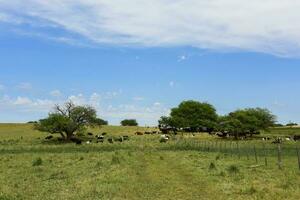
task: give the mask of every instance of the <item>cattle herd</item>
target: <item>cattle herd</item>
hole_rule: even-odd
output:
[[[75,137],[71,138],[71,141],[78,145],[80,145],[84,143],[86,144],[99,143],[103,143],[106,141],[111,144],[117,142],[121,143],[129,140],[131,138],[127,135],[121,136],[113,136],[115,137],[110,136],[105,132],[95,135],[95,137],[93,133],[90,132],[86,134],[89,136],[89,139],[84,141],[85,140]],[[169,133],[170,129],[168,131],[160,129],[160,131],[149,131],[141,132],[139,131],[135,132],[136,137],[137,136],[150,135],[155,135],[159,134],[160,136],[159,142],[161,143],[165,143],[169,141],[170,139]],[[270,141],[274,144],[279,144],[284,142],[285,141],[300,141],[300,135],[292,135],[294,136],[286,137],[278,137],[274,138],[268,137],[263,137],[262,140],[265,141]],[[54,138],[51,134],[44,139],[49,140],[50,140]],[[195,136],[194,132],[192,135]],[[175,130],[170,130],[173,131]]]

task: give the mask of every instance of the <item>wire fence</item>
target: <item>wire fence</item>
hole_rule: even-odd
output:
[[[207,141],[191,140],[183,139],[177,141],[173,144],[163,147],[164,148],[170,150],[193,150],[203,152],[219,153],[224,155],[224,157],[229,157],[237,159],[245,159],[258,164],[267,166],[271,165],[276,164],[279,169],[282,169],[287,166],[294,162],[296,167],[300,170],[300,149],[298,143],[289,144],[281,143],[273,144],[265,141],[261,142],[255,141]]]

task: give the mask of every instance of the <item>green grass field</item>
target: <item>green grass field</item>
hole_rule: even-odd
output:
[[[106,132],[112,136],[127,135],[131,136],[129,141],[122,143],[85,144],[81,145],[69,144],[62,144],[55,141],[44,141],[46,134],[32,130],[31,125],[13,124],[0,124],[0,200],[21,199],[34,199],[38,200],[59,199],[117,199],[121,200],[166,199],[192,200],[199,199],[271,199],[300,199],[300,173],[296,151],[297,143],[293,142],[285,142],[282,148],[282,155],[283,169],[279,170],[277,164],[277,146],[268,142],[263,150],[263,143],[260,139],[240,142],[225,140],[204,134],[198,134],[195,138],[187,134],[177,136],[166,144],[159,143],[159,135],[134,136],[134,132],[150,130],[146,128],[105,126],[100,129],[90,130],[94,133]],[[290,135],[300,133],[300,129],[272,129],[271,132],[262,134],[279,136]],[[258,156],[258,163],[255,162],[254,145]],[[265,154],[267,158],[268,166],[265,166]]]

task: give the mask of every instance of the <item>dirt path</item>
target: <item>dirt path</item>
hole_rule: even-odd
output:
[[[200,177],[194,174],[198,173],[192,169],[186,161],[180,161],[176,155],[171,153],[159,153],[138,153],[133,159],[132,167],[128,171],[128,182],[123,186],[120,192],[123,196],[119,196],[115,199],[164,199],[177,199],[208,199],[208,195],[206,195],[206,191],[207,183],[201,181]]]

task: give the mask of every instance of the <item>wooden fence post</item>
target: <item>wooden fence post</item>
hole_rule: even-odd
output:
[[[240,159],[241,158],[239,146],[239,142],[237,141],[236,145],[237,144],[236,148],[237,146],[238,159]]]
[[[300,171],[300,154],[299,149],[300,148],[296,147],[298,160],[298,165]]]
[[[278,167],[281,171],[282,169],[282,150],[281,145],[279,142],[277,146],[278,160]]]
[[[254,150],[256,165],[258,162],[257,153],[255,144],[254,146]]]
[[[263,148],[265,160],[265,166],[268,166],[267,155],[266,146],[265,148],[265,143],[263,143]]]
[[[230,141],[230,152],[232,158],[233,155],[232,142],[231,143]]]

